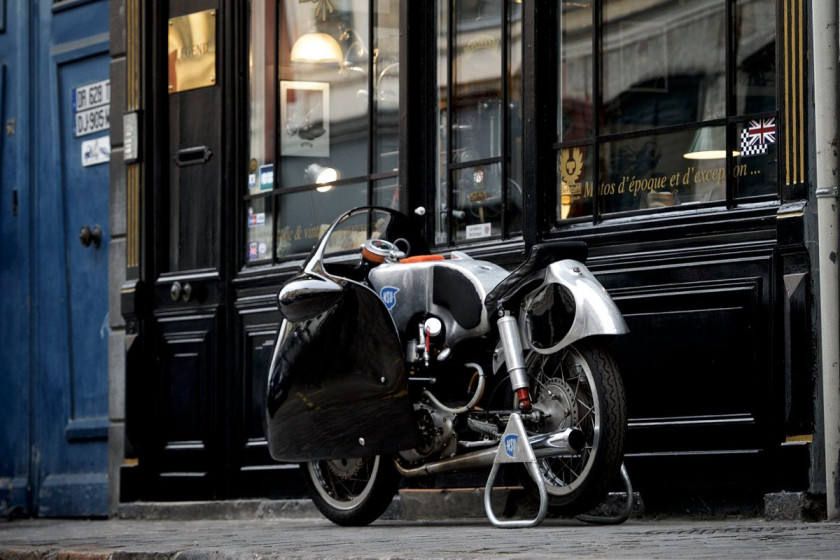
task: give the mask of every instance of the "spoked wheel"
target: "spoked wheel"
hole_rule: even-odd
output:
[[[381,516],[390,504],[398,488],[399,474],[389,459],[376,457],[324,460],[300,464],[313,502],[323,515],[338,525],[349,526],[360,526],[369,524]]]
[[[607,349],[595,343],[583,341],[549,355],[531,354],[527,360],[534,408],[542,411],[546,418],[538,425],[526,424],[527,429],[534,433],[546,433],[576,427],[585,433],[585,445],[579,454],[540,459],[537,464],[543,477],[549,497],[549,508],[554,514],[573,515],[590,510],[604,499],[611,484],[619,474],[622,462],[626,429],[626,409],[623,383],[614,359]],[[525,475],[525,485],[533,488],[529,477]]]

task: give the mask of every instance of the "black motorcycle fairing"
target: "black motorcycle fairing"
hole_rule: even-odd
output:
[[[400,343],[391,318],[381,300],[366,286],[347,280],[334,305],[312,319],[293,324],[278,343],[280,347],[275,367],[270,373],[267,401],[267,434],[270,453],[274,459],[282,461],[304,461],[385,454],[416,447],[420,442],[408,392],[407,373]]]
[[[343,288],[341,283],[313,274],[304,274],[293,279],[285,284],[278,295],[278,306],[283,317],[292,322],[301,322],[311,320],[332,308],[343,294]]]

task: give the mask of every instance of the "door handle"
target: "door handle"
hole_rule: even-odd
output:
[[[191,300],[193,293],[193,289],[190,283],[186,283],[183,287],[182,297],[183,301],[188,302]]]
[[[98,225],[91,228],[86,225],[80,228],[79,237],[81,244],[85,247],[92,245],[96,248],[100,247],[102,239],[102,233],[101,229]]]
[[[177,302],[179,299],[188,302],[192,299],[193,293],[193,288],[190,283],[187,283],[182,286],[180,282],[174,281],[170,288],[170,296],[173,302]]]

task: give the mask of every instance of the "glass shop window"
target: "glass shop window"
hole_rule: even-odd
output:
[[[358,205],[375,204],[399,209],[405,204],[398,181],[399,115],[399,0],[250,0],[249,59],[250,136],[247,187],[244,194],[246,227],[244,261],[248,264],[266,264],[308,252],[326,228],[340,213]]]
[[[438,97],[437,112],[438,134],[438,160],[434,243],[446,245],[512,236],[521,233],[522,207],[522,166],[521,77],[522,30],[521,3],[515,0],[440,0],[437,7]]]
[[[556,2],[557,57],[556,218],[558,225],[576,219],[590,221],[621,212],[650,211],[701,204],[727,204],[778,197],[778,154],[776,76],[776,1],[770,0],[561,0]]]

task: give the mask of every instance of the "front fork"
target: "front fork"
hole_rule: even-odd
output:
[[[511,385],[517,397],[520,409],[524,411],[530,411],[532,405],[529,390],[529,385],[524,355],[517,320],[507,311],[504,316],[498,319],[497,324],[504,353]]]

